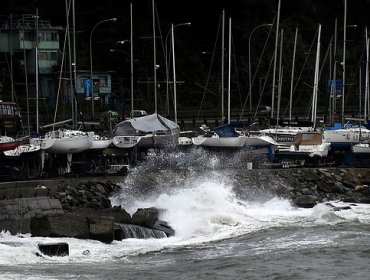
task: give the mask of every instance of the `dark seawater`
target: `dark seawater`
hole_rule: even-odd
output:
[[[0,233],[0,261],[1,279],[369,279],[370,267],[370,205],[350,205],[352,209],[333,212],[327,205],[321,204],[311,209],[301,209],[293,207],[289,201],[272,196],[247,199],[250,189],[235,183],[238,178],[230,171],[240,167],[244,154],[240,153],[232,155],[210,153],[197,149],[193,151],[151,155],[146,162],[133,169],[129,175],[123,179],[123,191],[112,198],[112,203],[121,205],[132,214],[137,208],[154,206],[168,209],[161,218],[169,223],[176,231],[176,236],[164,239],[149,239],[145,240],[131,239],[106,245],[96,241],[61,238],[56,239],[31,237],[27,235],[12,236],[7,233]],[[70,247],[70,257],[37,257],[37,244],[54,241],[68,242]],[[340,206],[347,205],[340,202],[331,203]]]

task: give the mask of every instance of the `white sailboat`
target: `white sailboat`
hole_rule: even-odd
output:
[[[92,147],[94,138],[94,132],[85,132],[74,129],[62,129],[54,130],[54,125],[58,124],[56,120],[58,106],[58,102],[60,94],[63,71],[62,71],[65,59],[66,45],[68,41],[69,61],[71,61],[70,31],[69,18],[70,9],[67,5],[66,15],[67,23],[63,49],[60,75],[57,96],[57,101],[54,116],[54,124],[48,126],[52,126],[52,131],[47,132],[44,137],[33,139],[29,142],[36,144],[38,143],[41,145],[42,155],[42,163],[44,160],[44,152],[52,154],[67,154],[67,164],[66,173],[71,172],[72,154],[83,152]],[[74,90],[72,87],[72,63],[70,63],[69,76],[70,86],[70,92],[74,95]],[[74,99],[72,96],[72,121],[75,122],[73,105]]]
[[[193,138],[192,139],[193,144],[197,146],[209,147],[218,148],[240,148],[244,146],[248,137],[243,133],[238,133],[230,124],[230,96],[231,74],[231,18],[229,18],[229,43],[228,47],[229,49],[228,72],[228,113],[227,117],[228,123],[211,129],[205,126],[200,127],[205,133]],[[222,13],[224,23],[224,12],[223,15]],[[224,32],[224,27],[221,31]],[[224,38],[224,36],[221,37]],[[222,110],[223,113],[223,107]]]
[[[284,145],[290,145],[294,141],[296,134],[314,131],[315,126],[316,122],[317,108],[317,97],[319,77],[320,45],[321,47],[321,24],[319,24],[318,30],[318,34],[316,56],[314,82],[313,90],[312,105],[311,118],[312,126],[292,127],[278,127],[279,113],[279,105],[278,103],[277,116],[277,124],[275,128],[270,128],[261,130],[258,132],[250,132],[253,134],[258,134],[272,137],[277,143]],[[280,61],[279,69],[281,69],[282,43],[283,32],[281,32]],[[279,99],[280,101],[281,88],[281,84],[282,78],[280,73],[279,84]],[[291,88],[290,100],[292,100],[292,83]],[[290,120],[291,118],[291,107],[290,109]],[[294,65],[292,68],[294,69]]]
[[[45,134],[45,136],[41,144],[42,149],[49,153],[58,154],[70,154],[79,153],[84,151],[92,147],[94,139],[94,134],[90,132],[89,133],[78,130],[59,129],[57,130],[51,131]]]
[[[203,125],[201,128],[204,132],[204,134],[192,138],[192,141],[195,146],[211,147],[218,148],[240,148],[244,146],[246,142],[247,136],[243,134],[239,133],[229,124],[227,124],[211,129]]]
[[[361,123],[362,97],[361,86],[360,88],[359,98],[360,116],[360,123],[359,140],[360,142],[353,145],[352,148],[353,155],[356,157],[365,157],[367,158],[370,154],[370,140],[369,135],[370,137],[369,131],[365,128],[361,127]],[[367,104],[369,96],[369,38],[367,34],[367,27],[365,30],[366,52],[366,57],[365,80],[365,93],[364,98],[365,102],[364,109],[364,119],[366,120],[368,115]],[[360,86],[361,84],[361,69],[360,72]]]

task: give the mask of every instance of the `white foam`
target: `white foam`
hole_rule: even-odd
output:
[[[151,239],[143,240],[131,239],[122,241],[115,241],[111,244],[104,244],[97,241],[68,238],[50,238],[32,237],[28,235],[13,236],[8,233],[0,232],[0,265],[34,264],[41,263],[83,263],[106,262],[118,258],[122,261],[129,261],[129,257],[155,251],[159,251],[183,246],[203,244],[209,242],[251,233],[264,229],[280,227],[281,228],[295,226],[310,227],[319,224],[334,224],[339,222],[356,221],[369,224],[370,205],[363,205],[351,206],[351,209],[334,212],[328,206],[320,204],[311,209],[294,208],[288,200],[276,197],[266,202],[244,201],[238,198],[232,187],[232,181],[222,176],[214,176],[209,178],[199,177],[182,181],[171,189],[155,194],[145,199],[133,199],[133,203],[128,210],[132,214],[137,208],[154,207],[167,209],[160,218],[168,222],[176,231],[176,236],[164,239]],[[49,243],[51,242],[67,242],[70,247],[70,255],[66,257],[47,257],[41,258],[36,256],[38,243]],[[349,204],[334,202],[334,206],[342,207]],[[302,242],[325,242],[321,240],[302,240]],[[84,250],[89,250],[89,254],[83,254]],[[123,192],[121,198],[127,196]],[[126,208],[123,201],[122,207]],[[286,247],[290,242],[285,242]],[[116,199],[116,203],[121,200]]]

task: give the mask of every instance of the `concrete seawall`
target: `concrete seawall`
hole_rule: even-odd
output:
[[[76,185],[80,183],[92,181],[105,181],[118,182],[122,181],[122,177],[116,176],[109,176],[111,177],[95,178],[90,177],[82,178],[66,178],[47,180],[36,180],[22,181],[0,182],[0,200],[9,199],[23,198],[27,198],[45,196],[49,196],[57,194],[59,185]]]
[[[30,233],[30,224],[31,218],[38,214],[42,214],[49,213],[47,214],[63,213],[62,207],[58,199],[53,199],[46,197],[36,197],[32,198],[21,198],[6,200],[0,200],[0,228],[8,230],[11,234],[22,233]]]

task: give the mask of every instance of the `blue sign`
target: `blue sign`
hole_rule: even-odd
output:
[[[90,79],[85,79],[84,82],[84,93],[85,93],[87,97],[91,97],[92,95],[92,80]]]

